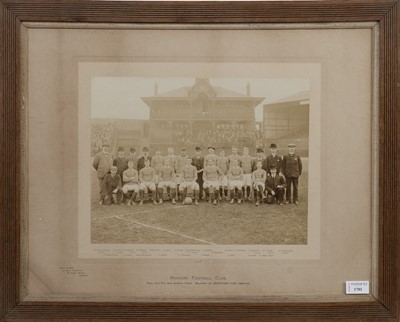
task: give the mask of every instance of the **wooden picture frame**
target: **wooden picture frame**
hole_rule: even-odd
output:
[[[1,132],[0,141],[3,148],[0,187],[0,321],[49,321],[55,319],[82,321],[113,321],[125,319],[138,320],[261,320],[265,321],[288,320],[326,320],[335,319],[381,321],[398,321],[400,316],[400,257],[399,230],[400,152],[399,128],[400,120],[399,92],[400,0],[300,1],[261,2],[146,2],[67,0],[58,1],[48,0],[0,0],[1,85],[0,90]],[[380,30],[379,51],[379,144],[380,148],[379,181],[379,295],[373,302],[315,302],[271,303],[256,302],[248,303],[145,302],[123,303],[89,302],[28,302],[20,299],[21,277],[21,175],[21,109],[23,105],[20,83],[22,76],[20,32],[22,24],[31,22],[96,23],[135,23],[139,24],[154,23],[170,24],[199,23],[228,24],[249,23],[313,23],[374,22],[379,23]]]

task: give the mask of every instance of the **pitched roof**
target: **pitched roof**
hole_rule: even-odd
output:
[[[183,87],[163,93],[162,93],[154,97],[161,98],[165,97],[172,98],[184,98],[189,97],[189,91],[193,88],[191,87]],[[232,91],[223,87],[213,86],[214,91],[215,90],[216,94],[216,98],[236,98],[240,97],[244,98],[247,97],[246,95],[238,92]]]
[[[284,98],[270,103],[267,105],[271,104],[275,104],[287,102],[299,101],[308,100],[309,98],[309,90],[304,91],[300,92],[299,92]]]

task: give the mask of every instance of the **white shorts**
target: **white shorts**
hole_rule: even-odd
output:
[[[182,178],[180,174],[176,174],[176,180],[175,181],[177,185],[180,185],[182,181]]]
[[[144,182],[140,183],[140,190],[146,190],[146,188],[147,188],[153,191],[156,189],[155,183],[153,182]]]
[[[244,174],[243,177],[243,185],[246,186],[251,186],[252,184],[252,175],[251,173],[249,174]]]
[[[169,188],[167,187],[174,189],[176,188],[176,183],[173,181],[161,181],[160,183],[159,181],[158,188],[162,189],[167,188]]]
[[[138,193],[139,191],[139,185],[135,183],[127,183],[129,184],[125,184],[122,189],[123,193],[125,193],[125,194],[129,192],[130,191],[135,191],[133,192]]]
[[[223,187],[227,187],[228,185],[228,177],[225,175],[221,178],[220,183],[221,181],[221,186]]]
[[[210,187],[213,187],[218,190],[220,187],[220,182],[218,181],[205,181],[203,184],[203,188],[206,189]]]
[[[242,189],[243,185],[243,181],[237,180],[231,180],[229,183],[229,189],[232,190],[236,188],[241,189]]]
[[[183,181],[179,186],[179,191],[182,191],[187,188],[190,188],[196,191],[197,191],[199,190],[199,186],[197,182],[191,181]]]
[[[265,183],[263,182],[254,182],[254,189],[258,191],[258,186],[262,186],[264,192],[265,190]]]

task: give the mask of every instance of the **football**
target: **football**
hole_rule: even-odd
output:
[[[192,204],[192,198],[188,197],[186,197],[185,200],[184,199],[186,205],[188,205]]]

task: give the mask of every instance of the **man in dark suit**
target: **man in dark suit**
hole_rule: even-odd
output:
[[[138,158],[136,154],[136,150],[133,146],[132,148],[131,146],[130,151],[128,158],[128,161],[133,161],[133,167],[136,171],[137,169]]]
[[[149,148],[147,147],[143,147],[142,152],[143,152],[143,156],[138,159],[138,161],[137,168],[138,172],[145,167],[145,160],[147,160],[151,161],[151,157],[149,153]]]
[[[104,201],[104,205],[110,205],[113,203],[117,204],[119,202],[123,203],[122,202],[122,190],[121,179],[119,175],[117,173],[117,167],[115,166],[111,166],[110,169],[110,173],[106,174],[102,182],[102,193]]]
[[[109,144],[105,142],[102,146],[102,151],[97,154],[96,155],[93,162],[93,167],[96,171],[99,185],[99,189],[100,197],[99,204],[103,204],[102,183],[104,178],[110,171],[110,167],[113,166],[113,159],[110,153],[109,152]]]
[[[118,150],[118,156],[117,158],[113,160],[113,165],[117,167],[117,176],[118,174],[121,178],[122,181],[123,177],[123,173],[127,168],[128,170],[128,160],[125,156],[125,150],[123,147],[119,147]]]
[[[192,159],[192,165],[196,167],[197,173],[197,178],[196,182],[198,183],[199,187],[199,195],[201,200],[203,197],[203,174],[204,162],[204,158],[201,154],[202,152],[200,147],[196,147],[195,150],[195,155]]]
[[[267,173],[268,174],[267,168],[266,165],[266,160],[263,155],[264,154],[264,150],[261,148],[257,148],[256,153],[256,157],[252,162],[252,171],[254,172],[257,168],[257,162],[261,162],[262,166],[261,169],[265,170]]]
[[[286,203],[291,203],[291,187],[293,184],[293,201],[297,206],[298,202],[298,179],[302,172],[302,164],[300,156],[297,154],[295,154],[295,150],[296,144],[288,144],[289,153],[284,156],[282,164],[282,171],[286,179],[287,186],[286,197]]]
[[[277,154],[277,148],[276,144],[272,143],[270,146],[270,150],[271,154],[266,158],[266,170],[268,174],[272,174],[270,170],[273,165],[275,167],[278,174],[282,174],[282,161],[283,161],[282,157]]]
[[[284,177],[278,174],[277,173],[277,169],[273,164],[270,168],[271,174],[267,175],[266,182],[267,199],[267,203],[271,204],[274,200],[281,205],[283,205],[283,199],[285,191],[285,186],[286,186]]]

